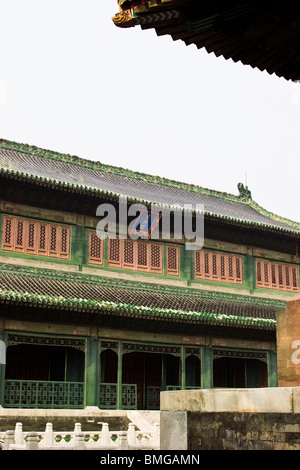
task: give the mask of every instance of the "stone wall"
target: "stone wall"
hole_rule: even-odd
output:
[[[300,450],[300,387],[288,388],[201,390],[162,392],[161,397],[161,450]]]
[[[300,450],[300,415],[295,420],[295,415],[286,413],[206,413],[188,412],[187,416],[188,428],[188,434],[187,441],[189,450],[197,449],[202,450],[216,449],[217,450]]]

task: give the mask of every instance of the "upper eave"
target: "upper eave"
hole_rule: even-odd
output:
[[[230,58],[235,62],[240,62],[289,80],[298,81],[300,77],[300,3],[290,0],[264,0],[260,2],[253,0],[136,0],[118,0],[120,11],[113,18],[114,23],[120,27],[132,27],[138,25],[143,29],[154,28],[158,35],[170,35],[173,40],[183,40],[186,45],[195,44],[198,49],[205,48],[208,53],[212,52],[217,56],[222,56],[226,59]]]
[[[296,237],[300,237],[300,224],[268,212],[253,201],[249,191],[242,187],[238,196],[164,178],[145,174],[84,159],[78,157],[42,149],[36,147],[0,139],[0,175],[10,178],[42,186],[115,200],[126,197],[129,204],[142,204],[150,208],[153,203],[172,210],[183,210],[187,204],[192,204],[194,213],[197,204],[203,204],[205,217],[241,226],[274,232]]]

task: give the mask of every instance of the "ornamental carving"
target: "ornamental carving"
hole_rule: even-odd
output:
[[[120,10],[112,19],[115,25],[123,27],[130,27],[134,26],[134,23],[130,9],[125,11],[120,8]]]
[[[139,352],[148,353],[155,353],[170,354],[176,356],[181,356],[181,347],[179,346],[158,345],[148,344],[126,343],[123,343],[123,353]]]
[[[8,334],[7,341],[7,346],[10,346],[22,344],[40,345],[47,346],[57,346],[72,347],[79,350],[85,352],[86,346],[86,339],[72,338],[50,337],[43,336],[23,335],[11,333],[12,334]]]
[[[213,352],[213,357],[216,358],[221,357],[238,358],[253,359],[257,359],[266,361],[267,359],[267,352],[251,351],[229,350],[214,349]]]

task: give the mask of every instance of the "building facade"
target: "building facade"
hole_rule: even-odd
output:
[[[18,143],[0,140],[0,234],[0,339],[6,348],[5,364],[0,364],[0,406],[16,408],[82,408],[96,405],[101,409],[159,409],[160,392],[164,390],[223,387],[262,387],[277,386],[276,336],[276,311],[285,307],[286,302],[299,292],[299,254],[300,224],[269,213],[254,202],[248,189],[239,184],[237,196],[114,167]],[[120,198],[128,214],[135,205],[148,209],[155,203],[170,216],[170,236],[166,237],[160,217],[156,219],[158,237],[145,236],[134,239],[120,230]],[[175,212],[184,208],[185,204],[204,206],[204,246],[198,249],[188,249],[184,231],[175,234]],[[99,235],[99,206],[114,209],[116,216],[117,237],[108,236],[106,231]],[[131,227],[142,231],[141,219],[130,216]],[[194,222],[197,215],[196,209],[191,212]]]

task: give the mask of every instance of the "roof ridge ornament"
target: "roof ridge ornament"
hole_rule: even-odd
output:
[[[244,200],[247,200],[252,199],[251,192],[248,188],[248,186],[244,186],[243,183],[238,183],[237,188],[238,186],[239,193],[239,197]]]

